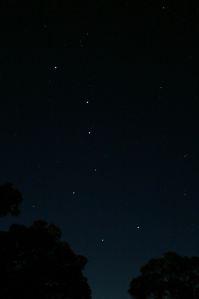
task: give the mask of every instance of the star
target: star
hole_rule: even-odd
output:
[[[139,225],[136,227],[138,231],[139,229],[140,231],[141,227]]]
[[[88,98],[83,98],[84,103],[88,105],[90,102]]]
[[[36,204],[32,204],[32,208],[36,209],[35,208],[37,207]]]

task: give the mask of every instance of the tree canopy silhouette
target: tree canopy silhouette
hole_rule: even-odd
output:
[[[180,256],[173,252],[168,252],[162,257],[155,259],[150,260],[148,263],[141,268],[141,275],[138,277],[133,279],[130,284],[129,293],[133,298],[138,299],[199,299],[199,257],[184,257]]]
[[[19,207],[22,201],[22,195],[20,191],[15,188],[13,184],[9,183],[4,183],[6,184],[0,185],[0,218],[9,214],[13,216],[15,216],[19,215],[20,211]]]
[[[86,278],[83,276],[82,271],[87,261],[85,257],[75,254],[67,243],[60,240],[61,234],[60,230],[56,225],[48,224],[44,221],[36,221],[29,227],[21,225],[15,224],[10,227],[9,231],[4,232],[0,231],[0,261],[1,277],[0,286],[2,298],[6,299],[17,298],[26,299],[24,298],[37,299],[86,299],[91,298],[91,293]]]
[[[49,224],[43,220],[37,220],[29,227],[19,224],[12,224],[7,231],[0,231],[0,271],[1,275],[0,286],[0,290],[1,298],[8,299],[13,299],[17,298],[26,299],[91,299],[91,291],[86,279],[82,272],[87,262],[86,258],[80,255],[75,254],[67,243],[61,239],[61,230],[55,224]],[[10,184],[7,184],[0,187],[0,215],[8,215],[6,214],[17,215],[19,212],[19,204],[22,200],[21,193]]]

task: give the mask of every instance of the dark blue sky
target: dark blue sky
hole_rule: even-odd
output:
[[[187,255],[197,255],[199,250],[198,185],[199,172],[198,113],[198,60],[197,27],[193,8],[186,10],[181,7],[176,8],[167,1],[147,6],[141,3],[133,8],[127,1],[120,7],[116,0],[115,5],[89,6],[76,11],[63,5],[62,10],[57,6],[54,14],[45,13],[42,7],[32,5],[33,11],[23,6],[14,9],[14,3],[5,13],[11,12],[12,18],[4,20],[0,64],[0,95],[1,99],[0,110],[0,182],[11,181],[22,191],[24,198],[21,215],[15,222],[30,224],[34,219],[43,218],[60,226],[65,239],[75,251],[89,258],[85,273],[90,283],[94,299],[128,298],[127,290],[130,280],[138,273],[140,266],[150,259],[171,250]],[[7,227],[14,219],[1,219],[1,226]]]

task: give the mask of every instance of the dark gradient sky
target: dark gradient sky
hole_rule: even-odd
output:
[[[0,182],[11,181],[22,191],[24,198],[21,216],[14,221],[29,224],[35,219],[43,218],[60,226],[64,237],[76,252],[89,257],[85,273],[91,285],[94,299],[128,298],[127,291],[130,279],[137,275],[141,265],[151,258],[161,255],[166,251],[173,250],[186,255],[198,255],[199,247],[198,187],[199,171],[199,130],[198,87],[199,80],[198,61],[198,9],[186,1],[173,4],[166,0],[147,4],[142,1],[134,5],[127,1],[92,1],[81,4],[77,1],[72,4],[36,1],[30,3],[10,1],[1,7],[0,96]],[[14,219],[7,218],[0,221],[1,227],[7,227]]]

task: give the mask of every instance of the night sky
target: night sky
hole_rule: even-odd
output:
[[[85,272],[93,293],[93,299],[126,299],[130,280],[139,273],[139,268],[150,259],[161,255],[167,251],[173,251],[185,255],[198,255],[199,249],[199,193],[198,189],[199,177],[199,92],[198,88],[199,78],[199,6],[189,1],[136,1],[79,1],[35,1],[29,2],[11,0],[1,6],[0,89],[0,183],[11,181],[23,194],[24,199],[21,215],[15,219],[8,217],[0,221],[1,227],[7,228],[12,222],[30,224],[36,219],[45,219],[58,225],[63,230],[62,238],[70,244],[74,251],[87,257],[88,261]]]

